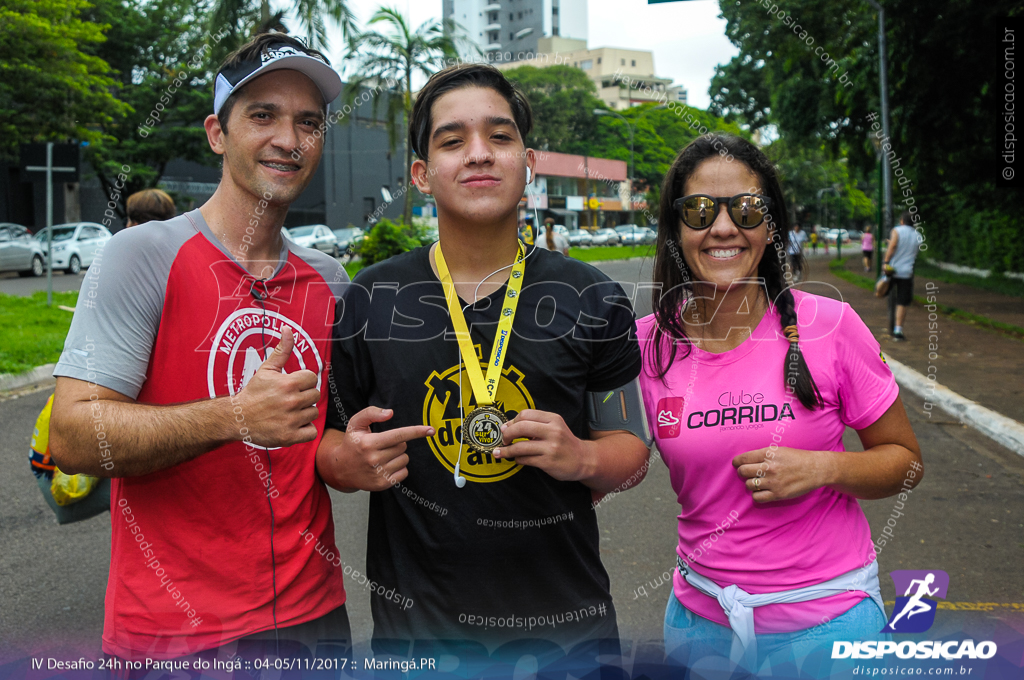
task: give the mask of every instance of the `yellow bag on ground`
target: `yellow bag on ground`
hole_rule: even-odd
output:
[[[60,506],[66,506],[79,502],[88,496],[99,483],[99,478],[83,474],[67,475],[55,467],[51,487],[51,492],[56,503]]]

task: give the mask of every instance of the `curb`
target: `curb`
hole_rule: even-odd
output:
[[[7,391],[37,384],[53,379],[53,370],[57,364],[46,364],[22,373],[16,374],[0,374],[0,392]]]
[[[987,408],[956,393],[892,358],[887,356],[886,360],[898,383],[929,403],[935,404],[950,414],[957,417],[961,423],[972,427],[1003,446],[1024,457],[1024,425]]]

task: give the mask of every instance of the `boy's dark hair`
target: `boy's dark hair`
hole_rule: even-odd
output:
[[[240,47],[228,55],[218,69],[218,73],[227,69],[238,68],[241,64],[258,59],[264,53],[274,46],[285,45],[292,47],[306,54],[321,59],[330,66],[329,60],[319,51],[308,47],[298,39],[283,33],[273,32],[259,33]],[[217,115],[223,135],[227,133],[227,121],[240,93],[245,86],[232,92],[223,105]],[[326,104],[324,110],[326,117]]]
[[[901,216],[901,225],[911,225],[912,221],[912,214],[908,211],[904,211]]]
[[[492,89],[499,93],[508,103],[518,130],[524,142],[532,127],[532,109],[524,94],[499,70],[491,65],[479,63],[461,63],[440,71],[432,76],[416,98],[409,124],[409,141],[413,150],[421,160],[428,160],[429,141],[432,130],[432,106],[435,101],[448,92],[465,87],[479,87]]]

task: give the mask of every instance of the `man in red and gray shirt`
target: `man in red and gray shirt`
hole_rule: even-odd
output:
[[[51,430],[51,454],[62,471],[111,477],[111,565],[106,595],[103,651],[122,660],[172,659],[241,641],[235,650],[262,639],[283,655],[295,656],[326,642],[350,648],[350,634],[329,494],[316,472],[315,455],[323,434],[334,305],[347,276],[336,260],[283,238],[281,231],[288,208],[310,182],[322,154],[319,130],[341,88],[341,79],[322,56],[283,34],[261,34],[230,56],[216,77],[214,113],[204,123],[212,150],[223,157],[223,175],[215,194],[199,209],[162,222],[150,222],[115,235],[88,272],[59,364]],[[308,139],[316,139],[302,154],[295,151]]]

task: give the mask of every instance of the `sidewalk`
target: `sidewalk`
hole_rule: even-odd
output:
[[[826,282],[839,291],[809,290],[811,292],[841,298],[854,308],[880,342],[883,352],[925,376],[931,374],[937,376],[937,382],[964,397],[1018,422],[1024,423],[1024,342],[997,332],[973,326],[938,313],[934,323],[934,355],[929,345],[929,312],[916,302],[909,308],[904,326],[905,342],[895,342],[888,336],[888,314],[886,300],[875,298],[873,293],[840,279],[829,272],[827,259],[820,255],[808,258],[808,280]],[[961,285],[933,281],[938,290],[932,291],[939,303],[1018,326],[1024,326],[1024,304],[1018,299],[978,290]],[[925,296],[928,279],[918,278],[915,282],[915,295]],[[935,408],[930,420],[952,420],[952,416]]]

